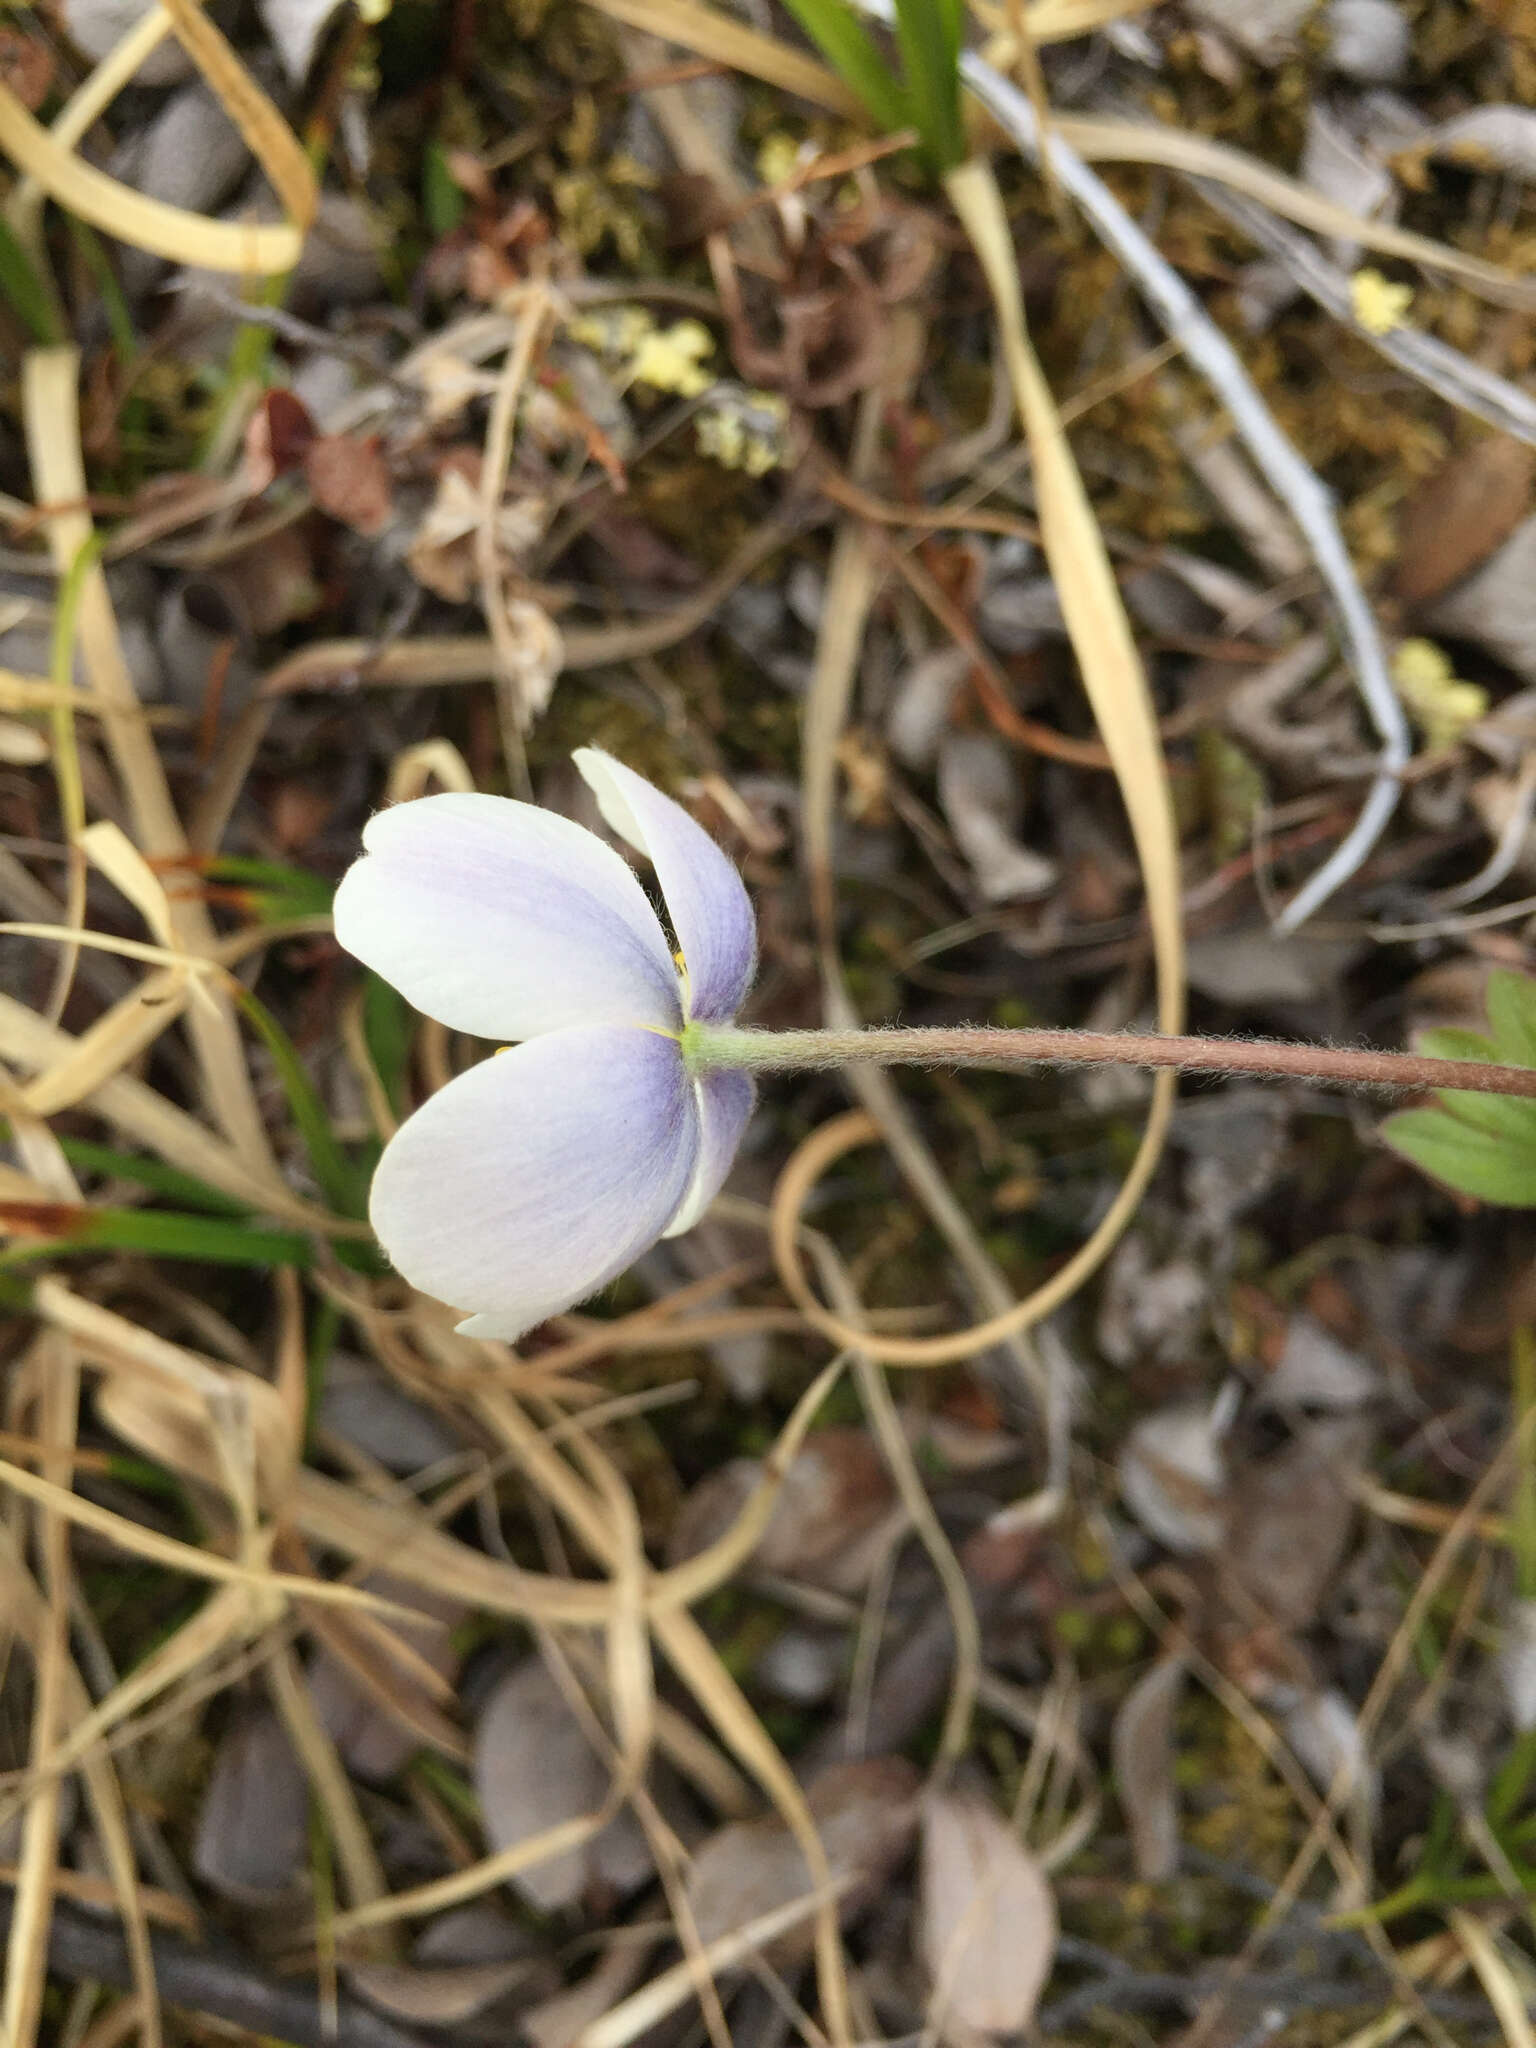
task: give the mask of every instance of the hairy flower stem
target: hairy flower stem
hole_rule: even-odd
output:
[[[1049,1029],[959,1028],[881,1028],[865,1031],[804,1030],[774,1031],[719,1028],[693,1023],[684,1031],[684,1057],[694,1071],[727,1066],[762,1072],[831,1068],[850,1063],[991,1068],[1124,1065],[1145,1068],[1173,1068],[1194,1073],[1302,1079],[1337,1085],[1415,1092],[1439,1088],[1536,1098],[1536,1069],[1290,1042]]]

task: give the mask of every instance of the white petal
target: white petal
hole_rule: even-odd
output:
[[[335,900],[335,933],[343,946],[397,987],[416,1008],[453,1028],[493,1038],[520,1039],[579,1023],[640,1024],[675,1030],[680,1020],[678,977],[661,925],[625,860],[595,835],[563,817],[513,800],[475,793],[445,793],[405,803],[375,815],[363,833],[366,853],[344,876]]]
[[[700,1146],[698,1110],[676,1041],[650,1031],[592,1025],[546,1034],[488,1059],[452,1081],[409,1119],[386,1148],[374,1177],[370,1208],[375,1231],[395,1266],[418,1289],[474,1314],[473,1332],[512,1337],[600,1290],[658,1238],[692,1183]]]
[[[690,1017],[721,1023],[734,1016],[751,982],[756,957],[756,927],[750,899],[735,865],[686,811],[629,768],[600,750],[587,748],[574,753],[575,764],[595,794],[604,819],[612,829],[652,861],[685,963]]]
[[[747,1074],[734,1068],[709,1070],[693,1084],[700,1123],[701,1139],[698,1161],[690,1187],[678,1211],[663,1234],[668,1237],[682,1234],[699,1220],[719,1192],[733,1162],[756,1099],[755,1085]]]

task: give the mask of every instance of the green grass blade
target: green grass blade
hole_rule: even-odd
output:
[[[70,233],[96,288],[107,324],[122,364],[131,364],[139,354],[140,345],[127,298],[100,238],[86,222],[70,215],[68,222]]]
[[[137,1184],[184,1206],[224,1216],[245,1216],[250,1206],[151,1156],[124,1153],[92,1141],[65,1136],[58,1141],[71,1165],[88,1173],[98,1173]]]
[[[359,1157],[351,1157],[337,1141],[326,1110],[296,1050],[284,1030],[254,995],[244,989],[237,998],[273,1057],[294,1120],[304,1140],[317,1182],[330,1206],[342,1217],[366,1220],[369,1188],[378,1151],[370,1146]],[[355,1271],[378,1275],[389,1269],[375,1244],[338,1239],[334,1246],[336,1259]]]
[[[888,133],[898,132],[912,123],[912,110],[907,94],[881,56],[876,45],[845,0],[785,0],[789,11],[835,70],[863,100],[876,126]]]
[[[0,218],[0,295],[11,307],[27,330],[32,341],[41,346],[57,345],[65,339],[49,288],[40,276],[22,244],[4,220]]]
[[[403,1118],[407,1107],[407,1081],[413,1029],[412,1015],[400,994],[380,977],[370,972],[365,977],[363,1003],[363,1032],[368,1051],[391,1106],[397,1116]]]
[[[202,872],[208,884],[240,893],[243,908],[265,922],[281,922],[294,918],[328,913],[336,890],[333,883],[305,868],[250,858],[221,855],[205,863]]]
[[[292,1041],[263,1004],[250,991],[241,991],[237,1000],[259,1034],[275,1064],[291,1112],[305,1144],[316,1181],[329,1204],[341,1215],[360,1219],[366,1211],[366,1177],[336,1140],[327,1111]]]
[[[940,177],[964,161],[965,147],[959,84],[960,20],[951,0],[896,0],[896,27],[911,107],[931,169]]]
[[[146,1209],[93,1208],[88,1205],[37,1205],[36,1224],[25,1222],[27,1204],[0,1204],[0,1221],[10,1228],[38,1229],[43,1233],[11,1243],[0,1255],[0,1268],[13,1269],[55,1257],[112,1250],[268,1270],[278,1266],[306,1268],[313,1264],[314,1243],[303,1233],[190,1214]]]
[[[1502,1831],[1516,1816],[1527,1801],[1532,1782],[1536,1777],[1536,1730],[1527,1730],[1517,1735],[1494,1777],[1488,1793],[1486,1811],[1489,1822],[1496,1832]]]

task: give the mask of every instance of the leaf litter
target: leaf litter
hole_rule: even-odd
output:
[[[603,745],[682,798],[745,866],[765,935],[755,1022],[1133,1019],[1188,986],[1202,1028],[1403,1043],[1414,1028],[1519,1031],[1501,974],[1533,967],[1529,399],[1531,39],[1509,8],[1156,9],[1065,0],[977,12],[981,55],[1037,79],[1058,138],[1105,173],[1069,186],[1102,229],[1112,187],[1188,287],[1182,366],[1157,351],[1127,284],[1172,303],[1134,237],[1096,257],[1027,163],[999,157],[1005,214],[955,199],[1023,300],[1001,327],[951,211],[778,17],[661,0],[511,10],[65,5],[5,24],[0,253],[0,914],[11,921],[0,993],[6,1095],[2,1842],[8,2039],[195,2037],[279,2011],[291,2038],[482,2040],[516,2025],[545,2048],[731,2035],[768,2009],[780,2039],[1104,2035],[1173,2017],[1206,2038],[1261,1997],[1267,2039],[1529,2038],[1531,1612],[1536,1590],[1528,1242],[1509,1213],[1415,1173],[1364,1105],[1295,1088],[1190,1090],[1130,1181],[1146,1091],[973,1075],[864,1086],[855,1126],[831,1076],[771,1088],[708,1235],[518,1347],[470,1342],[372,1256],[362,1202],[379,1143],[468,1056],[335,951],[325,906],[372,807],[441,783],[576,804],[569,749]],[[1422,643],[1472,711],[1421,705],[1396,817],[1373,846],[1349,835],[1377,741],[1356,700],[1364,617],[1390,679]],[[1322,562],[1355,636],[1341,643],[1317,594],[1316,533],[1253,437],[1255,405],[1339,506],[1347,551]],[[1272,919],[1343,844],[1326,921],[1281,945]],[[1489,1193],[1520,1200],[1507,1135],[1479,1132]],[[1368,269],[1402,310],[1373,338],[1352,317]],[[149,1932],[172,1909],[219,1967]],[[1247,369],[1245,401],[1206,342],[1225,333]],[[92,1947],[80,1900],[122,1923]]]

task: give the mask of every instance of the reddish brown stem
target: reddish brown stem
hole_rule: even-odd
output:
[[[685,1036],[685,1052],[695,1067],[733,1066],[762,1071],[833,1067],[850,1063],[990,1068],[1124,1065],[1216,1074],[1303,1079],[1339,1085],[1419,1092],[1442,1088],[1536,1099],[1536,1069],[1295,1042],[1046,1029],[1010,1029],[977,1027],[775,1032],[723,1029],[694,1025]]]

